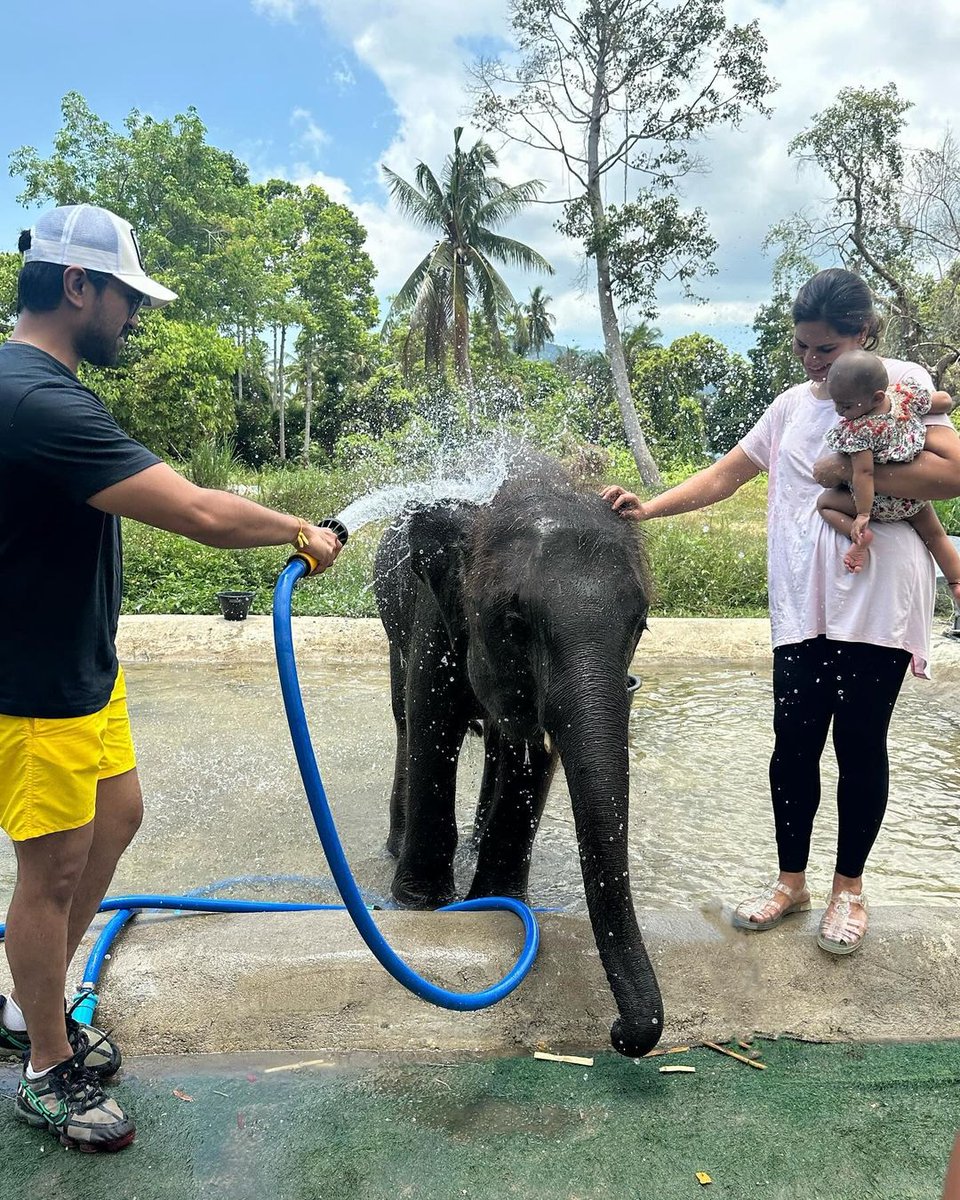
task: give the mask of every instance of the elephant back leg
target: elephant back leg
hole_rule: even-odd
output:
[[[556,753],[545,749],[542,742],[511,741],[500,734],[498,745],[498,766],[492,802],[479,846],[477,865],[469,896],[475,898],[492,895],[505,895],[525,900],[533,845],[557,761]]]
[[[480,789],[474,817],[471,840],[475,849],[479,848],[485,834],[494,805],[499,769],[499,745],[500,737],[499,728],[493,721],[484,721],[484,763]]]

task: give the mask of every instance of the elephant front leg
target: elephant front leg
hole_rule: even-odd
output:
[[[399,646],[390,643],[391,700],[396,732],[396,750],[393,782],[390,801],[390,825],[386,848],[388,853],[395,858],[399,857],[403,841],[408,799],[408,761],[409,755],[406,710],[406,689],[404,656]]]
[[[418,908],[439,907],[455,899],[453,864],[457,841],[455,804],[457,764],[469,717],[468,699],[462,672],[450,666],[449,655],[441,670],[432,670],[431,653],[421,656],[422,667],[412,660],[407,700],[407,738],[406,807],[402,845],[392,887],[394,898],[402,905]]]
[[[501,895],[522,899],[526,897],[533,845],[556,764],[556,752],[546,750],[542,742],[509,741],[500,732],[497,749],[497,770],[493,793],[479,846],[477,867],[468,898]]]

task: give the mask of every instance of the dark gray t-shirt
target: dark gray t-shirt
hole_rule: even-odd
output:
[[[119,519],[87,505],[87,498],[161,461],[120,429],[97,395],[82,385],[63,363],[31,345],[8,342],[0,346],[0,713],[37,718],[70,718],[94,713],[107,704],[117,673],[115,642],[122,591],[122,557]]]

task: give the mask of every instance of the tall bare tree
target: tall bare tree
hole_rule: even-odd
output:
[[[788,152],[800,162],[823,173],[832,191],[821,207],[808,208],[774,227],[768,238],[782,247],[775,274],[782,284],[795,262],[840,263],[864,276],[887,315],[884,345],[926,365],[939,386],[951,366],[960,360],[960,151],[949,129],[934,148],[913,151],[906,144],[906,115],[912,106],[891,83],[879,89],[845,88],[791,141]]]
[[[644,437],[631,394],[616,304],[636,304],[647,318],[656,316],[655,291],[661,280],[678,280],[687,290],[697,274],[713,270],[710,259],[715,247],[703,211],[682,212],[676,191],[677,179],[697,164],[689,144],[702,132],[720,123],[737,124],[747,108],[764,111],[763,100],[775,87],[762,64],[766,46],[755,21],[743,27],[726,23],[722,0],[578,0],[510,0],[510,15],[521,59],[518,67],[500,59],[479,61],[474,70],[478,120],[510,138],[559,155],[578,192],[566,204],[560,230],[580,240],[595,264],[602,331],[627,439],[645,485],[659,487],[660,476]],[[646,182],[620,205],[605,203],[606,177],[615,171]]]

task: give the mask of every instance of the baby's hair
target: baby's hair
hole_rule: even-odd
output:
[[[828,378],[828,385],[831,395],[835,398],[840,394],[845,397],[860,396],[886,390],[889,381],[886,368],[882,360],[876,355],[864,350],[852,350],[843,353],[836,358],[830,368]]]
[[[18,243],[18,251],[22,253],[26,252],[31,247],[32,238],[31,229],[25,229],[20,233]]]

